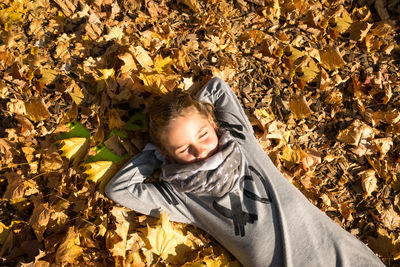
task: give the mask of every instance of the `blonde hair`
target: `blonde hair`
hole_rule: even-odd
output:
[[[173,120],[179,116],[187,115],[186,109],[192,108],[207,119],[211,116],[215,122],[214,111],[214,106],[206,102],[200,101],[191,96],[188,92],[180,89],[176,89],[175,91],[169,92],[162,96],[153,103],[150,108],[148,113],[149,121],[149,132],[150,138],[152,143],[162,150],[165,150],[161,139],[161,135],[163,131],[169,124]]]

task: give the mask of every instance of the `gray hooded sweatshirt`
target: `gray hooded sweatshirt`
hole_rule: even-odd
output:
[[[250,123],[231,88],[222,79],[214,78],[197,94],[199,99],[213,104],[216,109],[216,117],[222,127],[226,128],[238,143],[244,160],[240,172],[240,179],[236,180],[233,188],[222,197],[202,196],[178,191],[167,182],[162,182],[155,184],[143,183],[144,179],[153,174],[155,169],[166,163],[156,156],[156,150],[145,150],[133,157],[116,175],[106,187],[106,194],[114,201],[135,211],[159,218],[161,210],[165,210],[173,221],[192,224],[206,231],[237,258],[242,265],[251,267],[266,266],[352,266],[385,266],[367,246],[339,226],[304,197],[277,169],[258,143]]]

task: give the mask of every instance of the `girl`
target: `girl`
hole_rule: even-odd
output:
[[[316,207],[311,204],[276,168],[256,140],[251,126],[235,95],[227,84],[218,78],[214,78],[197,94],[198,101],[183,91],[173,91],[154,104],[149,113],[149,128],[152,141],[156,146],[149,144],[120,170],[107,186],[106,192],[109,197],[122,205],[141,213],[152,216],[159,216],[161,210],[165,210],[170,216],[171,220],[195,225],[209,233],[226,248],[245,266],[383,266],[382,262],[363,243],[341,228]],[[160,166],[162,182],[156,184],[147,184],[142,181]],[[215,120],[208,103],[215,107]]]

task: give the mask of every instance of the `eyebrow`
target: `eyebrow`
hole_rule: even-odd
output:
[[[196,134],[196,136],[197,138],[199,134],[200,136],[200,134],[207,126],[208,125],[203,125]],[[174,150],[180,150],[181,148],[186,146],[186,144],[176,147],[173,147]]]

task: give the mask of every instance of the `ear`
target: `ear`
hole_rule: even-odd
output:
[[[208,119],[210,123],[213,127],[214,129],[218,129],[218,127],[215,121],[211,115],[212,114],[208,114]]]
[[[160,149],[160,152],[164,157],[168,163],[176,163],[174,159],[168,154],[166,150],[162,149]]]

